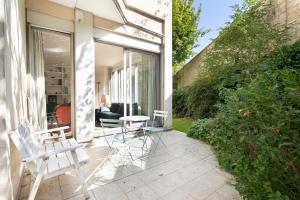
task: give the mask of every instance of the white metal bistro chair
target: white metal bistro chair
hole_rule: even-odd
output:
[[[161,143],[165,146],[167,146],[166,145],[162,139],[162,135],[164,130],[164,127],[157,127],[156,124],[157,120],[166,118],[168,116],[168,112],[167,111],[155,110],[154,111],[153,118],[151,126],[148,126],[143,128],[144,136],[144,140],[143,147],[142,147],[143,149],[146,143],[148,138],[152,140],[152,141],[155,145],[154,151],[156,150],[160,142]],[[154,134],[153,134],[154,132],[157,137],[157,141],[155,143]]]
[[[103,131],[103,135],[105,139],[105,140],[108,145],[110,149],[110,153],[113,154],[119,152],[120,149],[119,148],[116,144],[121,143],[125,144],[125,145],[130,156],[133,161],[132,153],[131,155],[130,151],[130,147],[128,142],[128,138],[129,138],[126,133],[126,130],[123,125],[121,121],[117,119],[104,119],[100,118],[100,123]],[[119,128],[121,129],[110,131],[108,132],[108,128]]]
[[[63,127],[44,131],[34,132],[31,125],[26,121],[25,121],[14,131],[9,134],[11,138],[21,155],[22,162],[26,165],[32,175],[35,179],[34,183],[29,195],[28,200],[34,200],[40,184],[43,179],[47,179],[53,177],[63,174],[67,171],[74,168],[77,169],[78,175],[82,184],[85,198],[89,198],[89,193],[82,173],[80,170],[81,165],[88,163],[88,156],[83,148],[83,146],[77,143],[76,139],[64,139],[59,141],[53,142],[43,143],[43,141],[39,141],[39,138],[45,138],[41,135],[46,135],[49,133],[58,131],[63,134],[63,130],[70,128],[68,127]]]

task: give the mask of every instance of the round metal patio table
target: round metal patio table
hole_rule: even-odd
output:
[[[128,116],[122,117],[118,120],[125,122],[146,122],[151,119],[150,118],[149,116],[139,115],[135,115],[133,116]]]
[[[149,116],[139,115],[135,115],[133,116],[125,116],[118,119],[123,122],[123,128],[125,132],[129,131],[130,130],[126,127],[126,123],[129,122],[129,123],[136,122],[143,122],[144,124],[143,126],[139,127],[138,131],[139,130],[142,130],[143,127],[147,126],[147,121],[151,120]]]

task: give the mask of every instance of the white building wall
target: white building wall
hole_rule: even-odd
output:
[[[85,12],[81,10],[76,9],[75,12],[75,54],[75,107],[75,113],[76,119],[75,123],[76,131],[76,139],[80,142],[91,141],[93,138],[95,122],[95,111],[94,107],[95,101],[95,51],[93,35],[93,17],[91,13]]]
[[[169,6],[167,7],[169,8],[164,11],[165,15],[164,28],[163,52],[162,60],[164,72],[164,85],[163,90],[164,106],[164,110],[168,111],[169,115],[165,122],[165,127],[167,128],[171,128],[172,126],[172,94],[173,90],[172,75],[172,2],[171,0],[169,1],[165,1],[165,6]]]
[[[1,35],[0,48],[5,48],[4,49],[4,58],[2,49],[2,62],[0,66],[0,129],[0,149],[1,154],[0,161],[0,175],[1,179],[0,184],[0,199],[6,200],[15,199],[18,192],[21,173],[21,163],[19,158],[19,154],[8,138],[8,132],[14,130],[19,124],[22,119],[26,118],[26,113],[27,109],[26,102],[26,43],[25,8],[25,0],[1,0],[0,12],[3,16],[0,17],[0,25],[4,30],[4,37]]]
[[[19,187],[19,183],[21,175],[21,164],[18,153],[15,148],[10,142],[8,138],[8,132],[16,128],[22,119],[26,118],[27,109],[26,96],[26,45],[25,0],[0,0],[0,103],[0,150],[1,154],[0,161],[0,200],[8,200],[16,198]],[[72,21],[72,15],[68,19],[59,17],[62,13],[55,9],[51,9],[51,14],[48,7],[43,7],[36,6],[35,11],[53,16],[43,23],[40,21],[35,22],[47,28],[47,23],[55,18],[65,20],[70,26],[66,27],[68,31],[73,31],[72,23],[74,24],[75,55],[74,84],[74,99],[76,103],[75,110],[76,123],[75,124],[77,138],[80,142],[87,141],[92,139],[94,130],[95,78],[95,71],[93,31],[93,17],[90,13],[75,9],[75,19]],[[164,18],[163,25],[163,33],[164,37],[161,55],[161,59],[163,79],[162,84],[163,92],[163,109],[168,110],[170,115],[165,124],[169,127],[171,126],[172,94],[172,50],[171,25],[171,0],[167,0],[169,6],[168,13],[159,17]],[[49,4],[47,0],[37,0],[34,2],[38,3]],[[32,22],[41,16],[38,17],[34,15],[28,15]],[[149,11],[149,8],[140,10]],[[67,9],[71,14],[72,9]],[[60,14],[57,17],[56,13]]]

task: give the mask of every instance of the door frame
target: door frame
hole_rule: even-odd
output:
[[[76,122],[75,109],[75,102],[76,104],[75,97],[75,77],[74,79],[75,73],[75,64],[74,66],[75,60],[74,40],[74,33],[72,32],[65,31],[51,28],[38,25],[28,22],[27,21],[26,30],[27,36],[26,40],[27,56],[26,54],[27,60],[27,69],[28,71],[29,61],[29,41],[30,43],[29,33],[30,29],[35,29],[40,30],[44,32],[47,32],[57,34],[66,35],[70,37],[70,44],[71,68],[70,87],[71,88],[70,92],[71,106],[71,128],[72,136],[75,137],[75,126]]]
[[[127,56],[126,52],[129,52],[128,66],[130,75],[129,82],[130,87],[129,88],[129,105],[132,104],[132,86],[131,88],[132,82],[132,52],[141,53],[150,55],[154,55],[158,56],[158,62],[159,68],[158,66],[159,74],[159,81],[161,82],[163,78],[161,73],[160,73],[162,68],[161,65],[161,53],[157,53],[149,51],[134,48],[111,42],[103,41],[95,37],[94,38],[94,42],[97,43],[104,44],[121,47],[123,50],[123,68],[119,68],[124,70],[124,74],[122,75],[126,78],[123,79],[123,83],[122,83],[124,88],[123,91],[123,108],[124,116],[126,116],[127,112],[127,87],[126,89],[127,81]],[[162,107],[161,97],[162,91],[161,87],[159,87],[159,95],[160,95],[159,99],[160,99],[159,103],[159,107]],[[132,106],[129,106],[130,109],[129,114],[131,117],[132,113]]]

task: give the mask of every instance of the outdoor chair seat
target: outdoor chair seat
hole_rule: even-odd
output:
[[[40,184],[42,180],[61,175],[72,169],[76,169],[78,177],[80,179],[85,198],[89,198],[89,192],[82,173],[80,167],[88,162],[89,158],[82,145],[78,143],[75,139],[65,139],[64,130],[69,129],[69,127],[63,127],[47,130],[37,132],[33,132],[33,128],[28,121],[24,121],[18,128],[10,133],[11,138],[21,155],[21,159],[31,173],[35,180],[28,198],[28,200],[34,200]],[[44,136],[52,132],[59,132],[62,137],[60,141],[50,141]]]
[[[158,118],[163,118],[161,119],[167,118],[168,114],[168,112],[166,111],[158,110],[154,110],[152,124],[153,125],[149,126],[143,128],[144,138],[143,149],[146,144],[148,138],[152,140],[153,143],[155,143],[154,152],[157,148],[159,143],[162,143],[165,147],[166,145],[162,139],[162,134],[165,129],[163,128],[165,127],[156,127],[155,124],[155,120]],[[158,140],[156,141],[155,142],[154,136],[156,136]],[[151,136],[152,133],[156,133],[155,135]]]
[[[75,166],[70,149],[75,149],[76,154],[78,158],[79,165],[81,166],[88,163],[89,159],[89,158],[86,152],[82,147],[83,146],[79,144],[72,138],[73,139],[69,139],[57,142],[44,144],[43,147],[42,152],[44,152],[46,156],[47,155],[51,155],[47,164],[46,172],[45,173],[44,178],[50,178],[56,176],[58,171],[60,172],[64,171],[68,171],[71,168],[75,168]],[[56,152],[61,152],[63,153],[53,154]]]
[[[164,131],[164,128],[160,127],[144,127],[143,129],[144,131],[155,132],[160,132]]]

